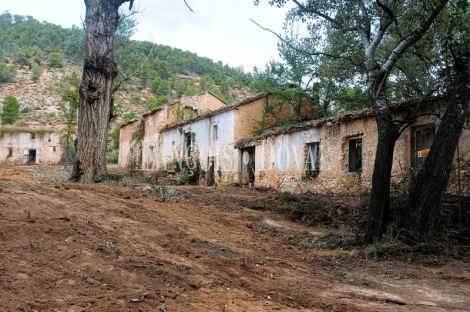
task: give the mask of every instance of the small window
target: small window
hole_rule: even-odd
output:
[[[51,152],[55,153],[56,151],[56,146],[52,146],[51,148]]]
[[[319,159],[319,143],[317,142],[315,143],[310,143],[306,145],[306,168],[305,177],[308,178],[314,178],[318,176],[319,172],[319,164],[320,166]]]
[[[8,147],[8,153],[7,157],[12,157],[13,155],[13,148],[12,147]]]
[[[33,132],[30,133],[30,138],[33,139],[35,139],[35,133]]]
[[[421,169],[430,151],[430,149],[434,140],[435,134],[435,128],[434,124],[429,124],[431,125],[419,126],[413,129],[412,146],[412,152],[413,152],[412,156],[413,164],[412,162],[413,167],[417,169]]]
[[[218,140],[218,124],[214,124],[212,127],[212,140],[214,141]]]
[[[348,172],[352,172],[361,173],[362,171],[362,138],[352,138],[348,140]]]
[[[185,153],[186,157],[193,157],[194,155],[194,150],[193,152],[194,147],[195,133],[191,132],[185,134]]]
[[[319,144],[317,143],[309,143],[311,144],[307,144],[307,170],[312,171],[318,169],[319,163]]]

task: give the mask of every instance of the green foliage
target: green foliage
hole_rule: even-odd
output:
[[[115,152],[110,152],[112,153],[107,153],[107,155],[106,160],[107,164],[118,164],[119,156],[119,154]]]
[[[188,84],[185,94],[188,96],[193,96],[197,94],[197,92],[194,81],[190,80],[188,83]]]
[[[15,78],[17,73],[17,70],[15,66],[11,65],[7,65],[6,63],[2,62],[0,62],[0,83],[12,82]]]
[[[210,89],[210,87],[214,85],[214,81],[213,80],[210,76],[206,75],[204,75],[200,78],[199,85],[199,91],[202,92],[203,92]]]
[[[286,202],[298,202],[299,200],[300,199],[291,193],[286,191],[287,192],[282,192],[277,195],[278,199],[283,201]]]
[[[138,117],[136,113],[134,111],[130,111],[126,113],[123,116],[124,123],[137,118]]]
[[[31,77],[33,81],[37,81],[39,79],[43,72],[43,68],[39,66],[34,66],[31,70]]]
[[[152,110],[164,104],[167,104],[168,102],[168,97],[166,96],[160,96],[157,98],[153,97],[149,97],[146,102],[146,109],[148,110]]]
[[[20,105],[17,99],[12,95],[7,95],[2,102],[2,112],[0,115],[2,123],[2,125],[14,124],[15,122],[16,121],[20,119],[19,111]]]
[[[233,68],[221,62],[215,62],[211,59],[199,56],[191,52],[163,45],[159,45],[146,41],[136,41],[130,40],[136,28],[136,21],[132,16],[121,19],[117,32],[114,49],[115,57],[121,72],[126,75],[135,71],[148,56],[148,61],[143,66],[137,76],[141,79],[142,86],[146,86],[148,82],[153,82],[157,76],[165,81],[171,78],[171,89],[180,96],[197,94],[198,90],[186,82],[174,78],[177,74],[205,76],[211,79],[213,85],[220,85],[224,81],[229,79],[233,81],[229,86],[249,86],[252,81],[252,75],[244,72],[244,67]],[[25,60],[33,58],[38,65],[52,55],[55,59],[51,65],[61,67],[64,60],[75,65],[82,64],[85,48],[85,33],[81,25],[65,29],[59,26],[37,20],[30,16],[13,15],[5,11],[0,17],[0,57],[7,57],[19,60]],[[168,95],[168,85],[164,86],[159,90],[159,84],[151,88],[156,96]],[[229,101],[229,93],[221,91],[222,97]],[[122,78],[120,74],[115,81],[119,82]]]
[[[64,66],[64,62],[60,53],[56,52],[52,52],[49,56],[48,58],[48,62],[51,67],[56,68],[61,68]]]
[[[117,122],[119,123],[116,123],[113,129],[110,134],[110,136],[113,142],[112,148],[115,150],[118,150],[119,148],[120,133],[120,129],[123,123],[121,122]]]
[[[182,182],[185,184],[193,185],[197,185],[199,181],[200,178],[205,176],[205,172],[201,167],[200,162],[198,158],[189,158],[185,160],[187,161],[182,161],[182,171],[184,172]]]
[[[13,60],[13,63],[21,65],[26,65],[28,64],[28,60],[27,56],[23,54],[18,54],[20,55],[16,55]]]
[[[135,96],[131,96],[129,100],[129,101],[132,105],[136,105],[138,102],[137,98]]]
[[[352,111],[364,108],[368,106],[370,101],[369,96],[366,91],[362,90],[359,86],[353,87],[345,86],[341,91],[339,95],[338,99],[335,104],[335,109],[341,112],[348,111]]]
[[[74,71],[71,76],[67,76],[53,83],[53,88],[57,94],[61,97],[61,101],[60,108],[66,120],[66,127],[63,129],[60,144],[66,155],[66,163],[75,158],[74,135],[76,131],[77,119],[77,113],[79,105],[79,95],[80,79]]]
[[[131,137],[131,141],[136,142],[137,142],[142,140],[144,135],[144,121],[145,120],[141,119],[136,128],[134,132]]]
[[[33,111],[32,110],[30,107],[23,107],[25,108],[21,109],[20,113],[23,114],[27,114]]]
[[[221,95],[222,98],[229,104],[233,102],[233,98],[231,92],[230,85],[228,80],[224,80],[220,85],[219,88]]]

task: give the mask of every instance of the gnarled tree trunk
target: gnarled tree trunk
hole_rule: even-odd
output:
[[[106,173],[106,156],[109,118],[110,116],[113,79],[117,76],[117,67],[114,61],[113,46],[116,31],[119,21],[119,7],[130,0],[85,0],[86,10],[86,47],[82,80],[80,87],[79,116],[76,146],[76,157],[70,181],[86,183],[92,183],[96,177]]]
[[[402,234],[414,243],[418,243],[428,240],[432,240],[435,236],[439,220],[439,211],[444,193],[446,189],[453,162],[454,156],[464,124],[467,119],[470,99],[470,47],[459,59],[456,64],[457,72],[452,100],[448,105],[445,112],[428,155],[417,177],[416,182],[412,189],[408,206],[401,217],[398,226],[406,231]]]

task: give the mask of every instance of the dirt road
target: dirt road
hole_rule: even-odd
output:
[[[430,257],[418,261],[411,258],[404,260],[372,259],[357,250],[325,249],[321,247],[329,233],[339,233],[337,228],[318,228],[287,220],[283,214],[275,212],[272,199],[276,194],[240,188],[178,187],[180,201],[174,202],[131,188],[101,185],[62,184],[64,177],[57,168],[50,175],[34,167],[0,168],[0,311],[294,311],[470,311],[470,267],[468,262]],[[272,209],[249,210],[253,203]]]

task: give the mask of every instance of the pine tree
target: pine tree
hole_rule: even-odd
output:
[[[20,119],[19,111],[20,105],[18,101],[14,96],[10,95],[6,96],[2,103],[3,104],[2,108],[2,112],[0,115],[2,123],[2,125],[10,124],[14,124],[14,122]]]

